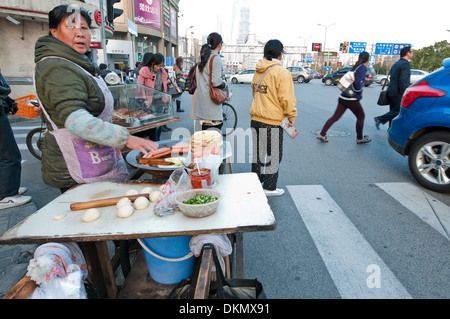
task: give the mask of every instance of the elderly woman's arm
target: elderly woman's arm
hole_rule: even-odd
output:
[[[74,134],[82,138],[96,143],[101,145],[105,145],[121,149],[126,146],[130,148],[139,150],[145,154],[149,151],[154,150],[158,148],[158,144],[152,141],[130,135],[130,134],[126,128],[104,121],[95,117],[85,110],[79,108],[79,110],[72,112],[67,118],[64,126]]]

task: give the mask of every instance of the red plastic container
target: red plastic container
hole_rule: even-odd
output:
[[[34,118],[39,116],[40,112],[39,108],[32,105],[27,104],[31,100],[36,100],[36,96],[34,95],[27,95],[27,96],[16,98],[15,101],[18,105],[18,110],[15,115],[17,115],[29,118]]]
[[[199,173],[198,169],[193,169],[191,172],[191,184],[194,189],[206,188],[210,188],[211,186],[211,172],[210,170],[205,168],[201,168]]]

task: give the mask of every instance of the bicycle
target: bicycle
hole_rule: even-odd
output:
[[[226,102],[222,103],[222,110],[223,114],[222,127],[221,131],[223,136],[226,136],[230,134],[236,129],[237,123],[237,113],[233,106],[227,102],[232,100],[231,99],[232,94],[230,90],[229,95],[229,96]]]
[[[39,160],[42,160],[42,156],[43,140],[44,136],[47,131],[45,124],[41,118],[41,126],[33,129],[29,131],[26,137],[26,144],[28,149],[33,156]],[[39,107],[39,104],[35,102],[31,102],[34,106]]]

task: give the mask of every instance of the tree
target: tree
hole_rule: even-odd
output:
[[[419,50],[415,50],[413,57],[411,61],[411,68],[423,70],[428,72],[432,72],[442,66],[442,60],[446,58],[450,57],[450,45],[445,39],[444,41],[438,42],[431,46],[425,47]]]

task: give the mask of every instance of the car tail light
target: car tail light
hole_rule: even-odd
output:
[[[372,77],[371,73],[370,75],[369,73],[368,78],[371,79]]]
[[[446,92],[436,88],[431,87],[426,80],[424,80],[413,85],[406,89],[402,99],[401,105],[405,108],[409,108],[416,99],[423,97],[441,97],[446,95]]]

